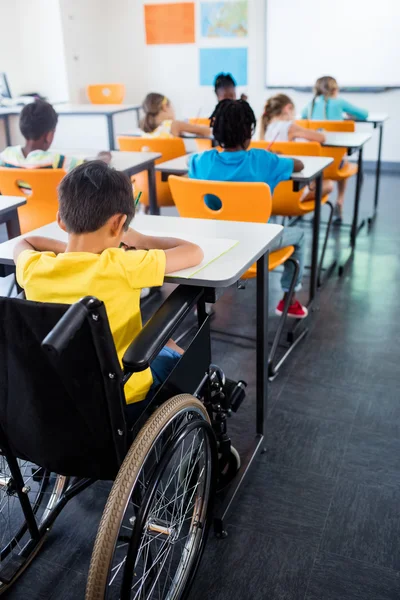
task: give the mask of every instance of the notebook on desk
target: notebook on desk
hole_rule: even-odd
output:
[[[209,238],[201,236],[186,235],[180,233],[175,235],[173,232],[165,232],[145,230],[138,229],[142,234],[157,237],[179,237],[179,238],[199,245],[202,249],[204,253],[203,261],[197,266],[167,274],[170,276],[179,277],[187,279],[192,277],[211,263],[216,260],[229,251],[239,243],[238,240],[234,240],[225,238]]]

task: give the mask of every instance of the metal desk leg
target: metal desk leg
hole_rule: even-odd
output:
[[[12,211],[9,214],[6,224],[8,239],[11,239],[20,235],[21,235],[20,225],[18,216],[18,212],[16,209]]]
[[[5,135],[6,141],[7,146],[11,146],[11,139],[9,121],[9,117],[7,114],[3,120],[4,120]]]
[[[257,435],[264,436],[265,432],[265,421],[267,410],[268,388],[268,300],[268,254],[264,254],[257,262],[257,296],[256,300],[257,322],[256,353],[256,429]]]
[[[157,203],[156,186],[156,182],[154,164],[148,167],[148,178],[149,200],[149,211],[151,215],[159,215],[160,213]]]
[[[350,242],[350,253],[344,263],[339,266],[339,276],[342,276],[346,267],[353,256],[356,244],[356,239],[358,234],[361,229],[365,224],[364,220],[358,225],[359,206],[361,193],[362,181],[363,176],[362,171],[363,163],[362,165],[363,154],[363,150],[361,147],[359,151],[358,162],[358,170],[356,183],[355,202],[354,200],[353,218],[351,227]]]
[[[112,150],[116,150],[115,146],[114,137],[114,131],[113,116],[111,115],[107,115],[108,136],[109,142],[109,149]]]
[[[314,300],[317,292],[319,261],[319,245],[320,223],[322,192],[322,181],[323,177],[322,174],[316,178],[315,203],[313,226],[312,252],[311,267],[310,289],[308,306],[310,306]]]
[[[140,121],[140,108],[137,108],[135,109],[137,121],[137,127],[139,127]]]
[[[265,424],[267,413],[268,385],[268,252],[257,261],[257,294],[256,298],[257,320],[256,361],[256,434],[253,442],[246,454],[242,457],[240,469],[228,487],[221,501],[219,508],[214,515],[214,528],[216,536],[222,538],[227,536],[224,523],[232,507],[235,498],[249,471],[255,459],[264,446]]]
[[[383,127],[383,122],[379,126],[379,135],[378,152],[378,156],[376,168],[376,178],[375,187],[374,204],[374,208],[373,215],[368,218],[368,224],[369,228],[371,228],[376,218],[377,214],[379,198],[380,175],[381,171],[381,155],[382,149]]]

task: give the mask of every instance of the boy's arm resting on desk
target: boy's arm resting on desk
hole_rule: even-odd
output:
[[[165,273],[169,273],[198,265],[203,259],[204,254],[202,249],[197,245],[187,241],[176,238],[147,236],[138,232],[133,229],[129,229],[122,240],[129,245],[134,247],[138,250],[146,250],[159,249],[165,251],[166,259]]]
[[[13,252],[13,257],[15,264],[19,256],[23,251],[27,250],[31,250],[40,252],[47,251],[54,252],[55,254],[59,254],[65,252],[66,247],[66,243],[61,241],[43,237],[37,236],[27,236],[19,241],[16,245]]]

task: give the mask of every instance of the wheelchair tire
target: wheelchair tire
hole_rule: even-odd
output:
[[[217,476],[217,453],[215,437],[204,405],[191,395],[183,394],[174,397],[161,405],[151,416],[139,432],[127,454],[115,481],[102,516],[93,551],[86,590],[86,600],[142,599],[149,600],[180,600],[186,597],[199,563],[208,532]],[[189,469],[183,483],[180,465],[185,462],[190,451]]]
[[[16,490],[15,485],[6,455],[0,449],[0,569],[15,557],[15,564],[20,563],[20,568],[16,570],[12,577],[9,581],[0,581],[0,596],[14,583],[27,567],[38,551],[45,539],[45,535],[40,541],[29,556],[25,556],[23,561],[18,557],[30,538],[28,528]],[[66,487],[68,481],[66,477],[49,473],[44,469],[28,461],[17,459],[18,466],[24,486],[24,492],[29,500],[33,514],[39,526],[55,505]]]

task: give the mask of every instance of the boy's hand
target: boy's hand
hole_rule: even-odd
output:
[[[111,152],[107,151],[100,151],[97,156],[97,159],[102,161],[107,164],[110,165],[110,164],[112,160],[112,156]]]

